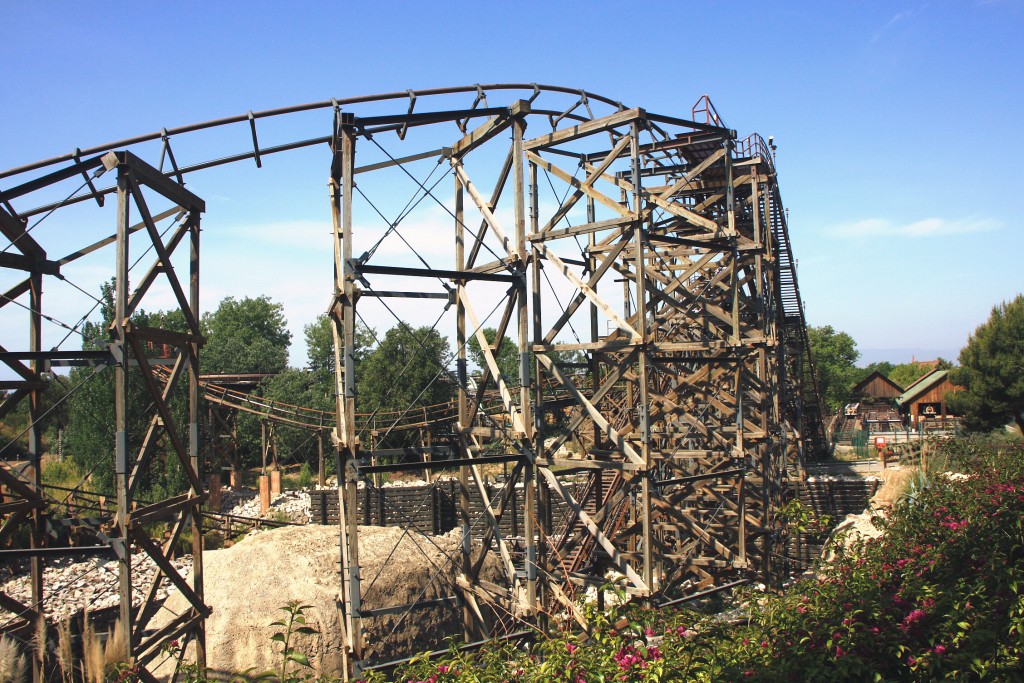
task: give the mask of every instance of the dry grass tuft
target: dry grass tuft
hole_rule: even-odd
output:
[[[108,635],[104,652],[104,665],[105,672],[109,672],[113,670],[115,665],[123,662],[127,662],[128,658],[128,652],[127,643],[121,621],[119,619],[115,624],[112,631]]]
[[[69,619],[63,619],[58,626],[58,663],[65,683],[72,683],[74,675],[74,660],[72,638]]]
[[[27,658],[24,654],[20,653],[15,640],[7,636],[1,636],[0,641],[0,683],[22,683],[26,680],[27,664]]]
[[[104,654],[103,645],[99,636],[95,631],[87,611],[84,616],[84,624],[82,642],[85,683],[104,683],[105,677]]]
[[[875,508],[892,505],[900,499],[905,492],[908,483],[915,475],[919,468],[905,466],[898,469],[888,468],[880,473],[884,483],[878,489],[871,501],[871,506]]]

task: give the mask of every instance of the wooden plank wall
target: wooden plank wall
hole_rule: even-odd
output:
[[[460,524],[458,516],[458,480],[447,480],[428,485],[402,487],[364,488],[359,491],[358,504],[358,524],[368,526],[386,526],[411,527],[424,534],[433,535],[446,533]],[[311,490],[311,523],[338,525],[337,489]],[[499,525],[504,537],[522,537],[525,527],[523,512],[523,489],[515,489],[511,495]],[[476,489],[471,489],[469,498],[471,519],[477,527],[484,528],[483,501]],[[554,528],[558,528],[569,507],[553,495],[551,515]],[[495,506],[501,490],[499,485],[488,484],[486,488]]]
[[[813,510],[816,515],[827,515],[831,517],[833,527],[842,521],[848,514],[858,514],[864,511],[880,484],[878,480],[838,480],[834,481],[794,482],[790,485],[794,495],[807,507]],[[791,534],[787,544],[786,558],[793,561],[801,568],[807,568],[820,558],[828,535],[801,533]]]

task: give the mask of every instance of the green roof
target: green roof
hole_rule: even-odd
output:
[[[908,387],[904,393],[897,400],[899,405],[903,405],[912,402],[921,395],[925,393],[938,383],[945,379],[948,374],[948,370],[942,370],[936,369],[920,378]]]

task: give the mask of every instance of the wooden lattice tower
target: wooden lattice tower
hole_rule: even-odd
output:
[[[704,97],[686,119],[653,114],[590,93],[552,86],[516,84],[454,88],[334,100],[224,119],[113,143],[0,173],[3,234],[18,247],[0,265],[30,276],[9,289],[1,304],[23,298],[30,313],[29,351],[1,353],[16,375],[0,415],[25,397],[37,406],[46,370],[61,362],[110,364],[116,374],[118,500],[107,551],[120,558],[123,627],[142,671],[161,645],[182,634],[195,638],[202,656],[204,615],[201,560],[190,584],[168,562],[174,539],[190,524],[199,558],[203,485],[213,453],[201,453],[198,308],[200,199],[182,187],[188,173],[303,148],[325,148],[333,221],[334,284],[329,312],[334,322],[337,414],[297,417],[204,388],[211,404],[331,434],[339,476],[342,605],[350,673],[388,659],[388,642],[365,643],[361,633],[372,620],[434,607],[430,600],[365,609],[356,492],[390,469],[458,468],[461,531],[456,595],[466,639],[508,636],[563,610],[588,627],[575,599],[584,588],[603,584],[610,569],[622,574],[627,593],[652,603],[755,577],[773,581],[784,568],[779,511],[786,481],[821,450],[823,435],[792,253],[771,150],[757,135],[739,141]],[[448,406],[411,405],[382,426],[359,415],[356,369],[356,325],[368,310],[405,297],[440,307],[436,329],[451,340],[453,353],[434,379],[456,385],[456,400]],[[107,244],[113,244],[116,312],[109,349],[99,352],[44,351],[39,335],[42,277]],[[442,208],[448,227],[436,238],[453,246],[438,262],[396,265],[380,247],[413,209],[389,223],[380,211],[406,176],[416,182],[407,207],[426,201]],[[54,262],[26,231],[27,219],[116,194],[116,233]],[[42,519],[52,511],[34,466],[23,479],[0,470],[13,498],[4,508],[4,537],[23,524],[33,528],[33,605],[17,605],[4,596],[0,606],[29,622],[46,600],[40,557],[72,549],[35,549],[46,543]],[[138,610],[129,608],[132,548],[145,550],[161,568],[156,581],[168,580],[189,596],[192,608],[166,629],[149,630],[155,587]],[[140,477],[161,438],[188,474],[191,492],[140,509],[132,504]],[[158,277],[164,276],[188,325],[185,335],[137,327],[131,316]],[[186,160],[172,150],[172,139],[240,126],[252,133],[252,150]],[[331,113],[329,135],[260,145],[257,121],[321,110]],[[141,373],[153,409],[147,434],[126,434],[127,373]],[[395,464],[386,436],[411,424],[431,439],[429,424],[453,425],[444,436],[406,449],[423,459]],[[150,271],[129,289],[131,235],[152,247]],[[38,191],[83,178],[85,182],[64,201],[27,208]],[[175,538],[162,548],[144,533],[143,522],[172,518]],[[146,341],[176,348],[168,369],[156,371],[143,348]],[[418,163],[444,169],[450,178],[443,191],[415,176]],[[188,426],[175,423],[169,397],[187,382]],[[498,355],[507,342],[515,346],[519,376],[502,376]],[[484,465],[512,468],[497,495],[486,485]],[[188,243],[188,286],[181,283],[172,262],[176,247]],[[160,159],[151,165],[129,150],[159,140]],[[471,338],[479,343],[485,366],[472,377],[468,349]],[[383,229],[363,237],[367,206],[381,215]],[[504,514],[519,515],[521,535],[507,538],[500,523]],[[490,554],[501,569],[500,583],[482,578]],[[30,430],[31,464],[38,465],[38,434]],[[117,183],[98,187],[100,174],[116,170]],[[161,211],[154,214],[143,194],[157,196]],[[493,346],[484,335],[485,325],[498,330]],[[230,419],[218,416],[217,428],[230,429]],[[175,222],[163,236],[159,222]]]

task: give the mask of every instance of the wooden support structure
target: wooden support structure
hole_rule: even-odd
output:
[[[387,640],[367,642],[364,633],[375,619],[458,604],[466,640],[507,635],[545,624],[546,615],[561,609],[586,628],[572,596],[613,569],[625,577],[623,588],[638,600],[675,599],[752,577],[772,582],[782,577],[785,537],[778,516],[789,482],[825,445],[791,243],[770,147],[755,135],[740,141],[707,103],[691,111],[692,120],[662,116],[569,88],[514,84],[444,89],[335,100],[225,119],[162,133],[166,150],[176,135],[237,125],[254,139],[250,150],[156,167],[135,156],[145,136],[0,173],[0,230],[18,249],[0,262],[4,270],[28,272],[0,301],[28,300],[30,365],[0,348],[0,358],[14,375],[0,415],[22,400],[31,401],[27,477],[0,472],[16,499],[0,533],[29,524],[33,547],[42,543],[46,504],[39,485],[39,403],[51,359],[40,336],[42,279],[83,255],[115,245],[115,315],[109,349],[116,376],[116,520],[123,626],[134,660],[145,666],[171,634],[186,633],[203,657],[202,479],[209,467],[200,453],[199,397],[210,405],[211,464],[237,466],[233,415],[248,411],[264,423],[263,469],[276,462],[273,431],[277,424],[309,430],[318,441],[318,482],[337,473],[340,592],[347,677],[393,658]],[[275,403],[204,381],[199,377],[199,217],[205,205],[183,185],[185,176],[211,167],[314,146],[327,149],[334,274],[329,310],[335,347],[335,410],[329,413]],[[364,571],[359,558],[359,491],[405,459],[420,472],[443,468],[447,457],[459,473],[455,495],[461,534],[450,598],[363,609]],[[452,402],[364,415],[356,391],[356,319],[402,298],[438,309],[438,330],[453,346],[434,380],[454,386]],[[116,196],[116,232],[53,262],[26,229],[26,218],[108,195]],[[192,605],[176,629],[148,632],[155,589],[133,610],[131,549],[153,554],[163,579],[183,590]],[[444,210],[450,228],[430,238],[454,246],[445,257],[389,261],[380,247],[421,202]],[[133,519],[158,513],[174,516],[177,532],[191,524],[196,571],[191,585],[175,574],[167,555]],[[160,452],[179,461],[191,486],[185,497],[134,510],[138,481]],[[315,139],[256,145],[255,120],[315,110],[330,114],[329,134]],[[184,335],[133,326],[133,314],[158,281],[168,289],[187,325]],[[383,189],[408,184],[414,180],[408,211],[367,238],[363,217],[396,200]],[[153,411],[148,434],[128,434],[129,376],[140,375]],[[87,173],[89,185],[63,203],[31,205],[33,196]],[[157,368],[146,356],[145,343],[154,339],[177,349],[172,368]],[[451,195],[417,178],[421,168],[451,174]],[[188,424],[178,424],[169,406],[175,391],[187,392]],[[42,559],[35,555],[32,614],[43,604]],[[130,290],[129,268],[148,249],[153,264]],[[178,276],[173,255],[188,244],[188,279]],[[514,347],[518,372],[501,367],[508,345]],[[480,348],[481,368],[470,368],[470,340]],[[407,98],[394,114],[381,114],[383,103]],[[499,489],[488,479],[502,466],[506,475]],[[179,225],[165,237],[157,224],[170,219]],[[117,177],[113,184],[92,183],[108,171]],[[387,439],[398,432],[406,436],[398,447]]]

